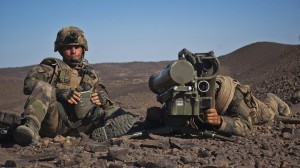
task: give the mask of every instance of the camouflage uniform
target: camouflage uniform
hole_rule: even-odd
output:
[[[239,82],[227,76],[217,76],[217,84],[218,88],[216,92],[216,109],[221,117],[222,121],[221,127],[216,130],[219,132],[234,135],[246,136],[250,134],[251,128],[252,125],[265,123],[273,119],[276,115],[280,115],[289,116],[290,112],[289,106],[272,93],[268,93],[265,99],[262,102],[254,97],[249,86],[240,84]]]
[[[149,108],[147,111],[147,116],[145,124],[149,129],[163,126],[172,127],[173,131],[179,130],[179,133],[186,133],[185,131],[192,134],[196,132],[184,128],[191,127],[200,131],[206,130],[218,132],[223,135],[231,135],[246,136],[250,134],[252,125],[265,123],[273,119],[277,115],[289,116],[290,112],[289,106],[272,93],[268,93],[263,102],[254,97],[249,86],[240,84],[239,82],[227,76],[218,75],[216,79],[216,84],[215,107],[218,114],[221,118],[222,122],[219,127],[213,126],[205,123],[205,117],[190,117],[189,115],[173,116],[168,114],[166,104],[161,108],[157,107]]]
[[[43,137],[53,137],[58,134],[65,135],[75,135],[79,132],[91,133],[93,139],[101,141],[124,134],[133,126],[134,122],[133,116],[119,107],[113,105],[112,101],[108,97],[107,92],[96,73],[84,57],[84,50],[83,52],[82,61],[77,63],[69,62],[63,57],[65,61],[55,58],[45,58],[40,64],[33,67],[27,76],[24,81],[24,94],[30,95],[24,107],[23,119],[21,125],[15,130],[15,140],[23,145],[34,142],[40,138],[36,137],[32,138],[33,134],[37,134]],[[64,45],[81,45],[87,52],[87,43],[82,30],[76,27],[66,27],[59,31],[56,42],[54,51],[59,51],[61,55],[60,47]],[[59,96],[66,91],[71,92],[75,90],[82,93],[81,96],[83,96],[83,91],[88,92],[87,101],[83,103],[82,107],[70,104]],[[90,93],[98,93],[101,105],[95,105],[90,102]],[[23,137],[28,137],[28,140],[22,140]]]
[[[92,92],[96,92],[105,97],[108,102],[102,102],[101,108],[105,110],[112,108],[112,103],[107,96],[104,86],[100,82],[100,80],[93,69],[90,75],[85,74],[82,78],[78,73],[80,68],[75,69],[67,68],[70,74],[63,73],[66,69],[61,68],[57,68],[57,73],[54,73],[56,65],[53,67],[44,63],[44,62],[52,60],[58,60],[53,58],[49,58],[44,60],[41,64],[36,66],[31,69],[24,82],[24,93],[30,96],[25,104],[23,116],[35,116],[41,125],[40,135],[45,136],[54,136],[58,133],[65,133],[60,131],[65,127],[58,110],[57,104],[62,103],[65,107],[65,112],[68,113],[68,119],[74,122],[80,119],[76,115],[74,111],[74,105],[69,105],[61,101],[56,99],[56,93],[58,89],[63,89],[70,88],[75,90],[79,85],[80,81],[84,81],[81,85],[88,85],[92,86]],[[63,77],[58,75],[67,75]],[[99,109],[96,113],[100,113]],[[63,84],[61,79],[64,79]]]
[[[171,128],[173,133],[186,134],[195,134],[199,135],[199,130],[204,137],[204,132],[215,131],[224,134],[245,136],[249,134],[253,124],[261,124],[271,120],[277,115],[282,115],[286,116],[290,114],[290,110],[287,104],[273,94],[269,93],[264,101],[260,101],[254,97],[249,86],[240,84],[239,82],[227,76],[217,75],[219,70],[220,65],[213,52],[205,53],[192,53],[185,48],[178,53],[178,60],[168,66],[162,71],[155,74],[150,77],[148,82],[150,90],[157,94],[157,100],[164,105],[162,108],[156,108],[148,109],[145,124],[154,121],[166,127],[166,129]]]

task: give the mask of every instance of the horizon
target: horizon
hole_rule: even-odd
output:
[[[223,56],[247,45],[258,42],[271,42],[292,45],[298,45],[300,41],[300,25],[298,21],[300,1],[295,0],[287,1],[251,1],[247,2],[234,0],[224,2],[216,1],[179,0],[169,1],[145,1],[133,0],[124,2],[119,0],[111,1],[90,1],[84,2],[77,0],[67,0],[63,1],[53,0],[38,1],[34,0],[23,1],[11,0],[1,0],[0,4],[1,8],[0,13],[1,29],[0,34],[1,54],[2,60],[0,68],[19,67],[28,66],[40,63],[46,57],[61,57],[53,51],[56,34],[62,27],[74,25],[80,27],[85,33],[89,47],[86,57],[91,64],[106,63],[147,62],[153,62],[173,60],[177,58],[177,54],[182,48],[186,48],[193,52],[206,52],[213,50],[217,56]]]

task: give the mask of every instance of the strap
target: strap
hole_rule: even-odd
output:
[[[59,68],[70,68],[65,62],[57,58],[53,57],[47,57],[49,58],[44,58],[46,59],[42,60],[40,64],[44,64],[52,66],[58,65]]]
[[[55,75],[55,74],[59,76],[60,76],[62,75],[58,75],[59,71],[59,70],[63,69],[71,71],[71,68],[63,61],[57,58],[51,57],[49,57],[42,60],[40,64],[43,64],[48,65],[52,67],[54,67],[54,71],[51,78],[49,82],[53,86],[55,81],[53,80]],[[65,79],[61,79],[59,80],[63,80]]]
[[[58,111],[61,119],[65,125],[66,124],[68,127],[68,116],[63,106],[60,102],[56,102]]]

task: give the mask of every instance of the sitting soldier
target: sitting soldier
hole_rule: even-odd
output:
[[[57,135],[72,135],[76,136],[80,131],[91,135],[94,140],[103,141],[107,139],[123,135],[132,127],[135,121],[133,117],[130,113],[126,112],[119,107],[113,105],[112,101],[108,97],[106,89],[101,83],[100,79],[91,66],[84,57],[88,47],[84,33],[80,28],[71,26],[63,28],[58,32],[54,47],[54,52],[58,51],[64,60],[53,58],[46,58],[38,65],[33,67],[25,79],[24,84],[24,94],[30,95],[25,105],[22,115],[21,125],[16,128],[13,136],[15,141],[21,145],[26,145],[37,142],[40,137],[53,137]]]

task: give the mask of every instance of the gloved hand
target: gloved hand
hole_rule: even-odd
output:
[[[81,94],[79,92],[69,89],[56,89],[56,94],[57,100],[63,101],[67,102],[71,104],[77,104],[80,100]]]

